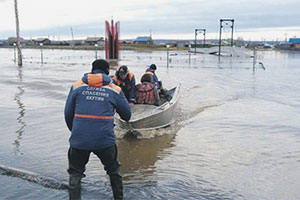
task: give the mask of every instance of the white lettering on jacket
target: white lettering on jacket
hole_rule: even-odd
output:
[[[86,96],[86,100],[99,101],[104,101],[104,98],[103,97],[91,96]]]
[[[107,93],[96,91],[82,91],[82,95],[87,96],[85,95],[99,96],[105,97],[109,97],[109,94]]]
[[[109,97],[109,95],[110,94],[106,93],[105,88],[95,87],[87,87],[87,90],[82,91],[81,95],[86,96],[86,100],[93,101],[104,101],[104,99]]]

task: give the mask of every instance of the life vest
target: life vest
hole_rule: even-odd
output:
[[[127,78],[127,76],[130,82],[131,82],[134,76],[134,74],[132,72],[128,71],[128,74],[124,80],[118,79],[118,76],[116,75],[114,75],[113,80],[114,80],[116,84],[120,86],[121,84],[125,84]],[[129,87],[130,89],[130,86]]]
[[[145,73],[147,74],[154,75],[155,73],[151,71],[146,70]]]
[[[156,90],[153,88],[155,88],[155,84],[149,83],[145,83],[143,84],[137,84],[135,88],[135,91],[136,103],[141,104],[145,104],[156,105],[157,103],[157,99],[156,101],[155,94]]]

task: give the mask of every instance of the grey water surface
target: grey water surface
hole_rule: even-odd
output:
[[[203,54],[191,54],[181,51],[170,52],[169,68],[167,68],[167,51],[138,52],[132,51],[122,51],[119,65],[124,64],[135,74],[137,83],[148,65],[154,63],[158,66],[157,74],[166,88],[170,88],[181,82],[181,89],[178,110],[174,115],[176,122],[170,127],[153,131],[144,132],[141,138],[123,137],[126,131],[116,128],[116,132],[124,183],[125,199],[166,199],[179,200],[183,199],[274,200],[298,200],[300,196],[300,52],[258,51],[257,62],[262,62],[267,70],[263,70],[258,63],[254,72],[252,57],[220,57]],[[67,162],[68,138],[70,134],[64,122],[63,109],[70,86],[85,73],[90,71],[91,64],[95,57],[95,51],[51,50],[23,49],[24,66],[20,68],[14,63],[14,49],[0,49],[0,165],[25,171],[46,178],[33,182],[19,176],[5,173],[0,170],[0,199],[46,199],[68,199],[68,191],[41,184],[47,178],[63,184],[68,182]],[[92,155],[86,169],[87,177],[83,179],[82,199],[113,199],[108,177],[105,173],[103,167],[96,157]],[[96,56],[104,58],[104,51],[99,51]],[[44,56],[41,64],[41,52]]]

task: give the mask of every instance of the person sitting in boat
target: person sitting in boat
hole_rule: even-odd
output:
[[[113,83],[119,86],[122,90],[129,103],[131,108],[133,108],[135,101],[136,103],[135,96],[135,77],[133,73],[129,71],[127,66],[123,65],[117,69],[117,70],[113,78]]]
[[[155,64],[151,64],[150,67],[147,68],[145,72],[146,74],[150,74],[152,78],[152,83],[156,85],[159,90],[161,87],[161,81],[159,81],[157,75],[156,76],[155,72],[157,69],[156,65]]]
[[[136,85],[135,94],[136,99],[136,103],[141,104],[147,104],[154,105],[158,105],[159,100],[159,96],[157,87],[156,85],[152,83],[152,77],[151,75],[146,73],[146,74],[143,75],[141,79],[141,83]]]
[[[170,95],[168,90],[162,87],[162,82],[160,81],[159,80],[156,74],[155,75],[155,70],[156,72],[157,68],[155,64],[151,64],[150,67],[147,68],[145,72],[145,74],[150,74],[152,78],[152,83],[156,85],[158,90],[158,94],[163,98],[163,97],[167,99],[169,101],[171,100],[172,96]]]

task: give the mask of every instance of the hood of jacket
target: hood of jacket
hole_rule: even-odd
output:
[[[87,73],[82,77],[82,81],[86,84],[92,87],[100,87],[108,85],[112,82],[111,78],[103,72],[104,73],[98,72],[100,73]]]

